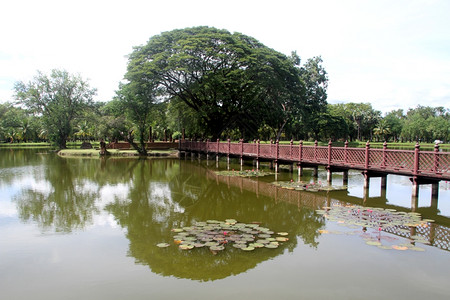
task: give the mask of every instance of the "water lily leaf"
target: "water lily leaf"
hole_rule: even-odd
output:
[[[175,228],[170,231],[178,233],[180,232],[183,232],[184,230],[180,228]]]
[[[248,247],[261,248],[265,246],[263,243],[253,243],[248,245],[250,246]]]
[[[171,245],[167,243],[160,243],[155,246],[162,248],[168,247]]]
[[[206,241],[205,246],[209,247],[214,246],[218,246],[219,244],[220,243],[214,242],[210,241],[212,242],[207,242]]]
[[[290,238],[282,237],[276,237],[276,241],[283,242],[290,240],[288,239]]]
[[[289,234],[286,232],[278,232],[277,234],[281,236],[286,236]]]
[[[274,249],[280,247],[276,244],[273,244],[271,243],[264,246],[266,248]]]
[[[245,248],[241,248],[242,250],[247,251],[252,251],[256,249],[253,247],[249,247],[251,246]]]
[[[194,245],[190,244],[183,244],[179,245],[179,248],[183,250],[189,250],[194,248]]]

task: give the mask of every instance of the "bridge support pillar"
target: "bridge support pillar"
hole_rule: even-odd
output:
[[[303,176],[303,168],[300,164],[296,165],[298,166],[298,174],[299,180],[300,182],[300,177]]]
[[[259,164],[259,159],[256,159],[256,169],[259,170],[260,162]]]
[[[418,196],[416,196],[412,195],[411,198],[411,210],[414,212],[418,209],[419,203],[418,199],[419,200]]]
[[[313,169],[313,176],[314,178],[318,178],[318,166],[314,166]]]
[[[327,171],[327,182],[331,184],[332,182],[332,172],[330,168],[328,168]]]
[[[439,183],[432,183],[432,191],[431,196],[432,198],[436,198],[436,199],[438,198],[439,190]]]
[[[344,170],[343,173],[343,185],[348,185],[348,170]]]

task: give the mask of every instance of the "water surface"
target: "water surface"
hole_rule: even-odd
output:
[[[417,210],[427,218],[437,219],[433,228],[438,232],[432,245],[420,245],[424,252],[384,250],[366,244],[363,238],[364,233],[361,228],[349,229],[315,212],[325,206],[358,204],[391,208],[407,212],[411,206],[411,187],[407,177],[388,176],[388,188],[384,196],[376,179],[372,179],[368,196],[362,188],[363,177],[359,172],[351,172],[348,192],[314,193],[284,190],[273,186],[274,176],[253,179],[217,176],[214,171],[228,168],[225,159],[218,162],[192,159],[81,158],[62,158],[45,150],[18,149],[14,150],[0,149],[0,290],[3,299],[258,299],[424,299],[448,299],[450,292],[448,271],[450,267],[449,237],[450,201],[449,182],[441,182],[438,204],[431,202],[429,186],[421,188]],[[288,231],[290,240],[276,249],[258,249],[252,252],[244,252],[230,247],[215,256],[206,249],[180,250],[174,245],[164,249],[156,247],[157,242],[172,242],[172,229],[190,225],[198,221],[223,220],[233,218],[242,222],[259,222],[276,232]],[[282,168],[277,180],[297,180],[297,174]],[[384,237],[408,243],[406,238],[382,231]],[[312,180],[310,171],[306,170],[302,180]],[[333,183],[341,183],[337,173],[333,178]],[[318,179],[324,181],[326,174],[321,172]],[[232,164],[229,169],[239,169],[240,165]],[[337,233],[324,235],[324,230]],[[254,168],[250,163],[244,169]]]

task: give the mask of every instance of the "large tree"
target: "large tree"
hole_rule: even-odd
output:
[[[208,27],[196,27],[166,32],[152,37],[146,45],[136,47],[129,57],[128,71],[124,77],[130,82],[140,82],[155,83],[160,96],[169,99],[177,98],[194,110],[205,125],[205,136],[218,137],[225,129],[236,128],[250,136],[255,135],[264,118],[270,117],[273,124],[277,123],[281,129],[286,120],[286,112],[290,112],[294,106],[302,102],[303,88],[298,67],[288,57],[265,46],[253,38],[237,33],[232,34],[227,31]]]
[[[73,75],[64,70],[52,70],[49,76],[40,71],[29,83],[20,82],[16,82],[15,87],[15,96],[19,103],[24,105],[36,114],[42,115],[44,125],[48,131],[48,135],[51,141],[55,143],[60,149],[66,148],[66,142],[72,131],[74,121],[92,102],[92,97],[96,94],[96,89],[90,88],[89,84],[79,76]]]

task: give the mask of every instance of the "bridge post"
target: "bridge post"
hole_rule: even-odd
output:
[[[219,160],[219,155],[220,141],[218,138],[216,142],[217,144],[216,159],[217,164]]]
[[[414,164],[413,175],[417,176],[419,173],[419,166],[420,150],[420,146],[418,142],[417,142],[415,146],[414,155]]]
[[[227,168],[229,171],[230,157],[230,149],[231,145],[230,143],[230,139],[227,139],[227,144],[228,142],[227,149]]]
[[[208,139],[207,138],[206,145],[206,158],[208,162],[209,159],[209,144],[210,140]]]
[[[346,140],[344,146],[344,161],[346,165],[348,162],[348,140]]]
[[[243,139],[241,139],[239,140],[240,144],[240,164],[242,168],[243,165]]]
[[[278,171],[278,166],[279,150],[279,140],[276,140],[275,156],[275,172],[277,175]]]
[[[302,139],[299,143],[299,147],[298,162],[297,167],[298,165],[298,181],[300,181],[300,177],[303,176],[302,158],[303,143]]]
[[[370,143],[371,142],[367,141],[365,149],[365,163],[364,167],[365,169],[363,173],[364,175],[364,189],[368,189],[370,185],[370,177],[368,173],[369,163],[370,147]]]
[[[257,143],[256,159],[256,167],[258,171],[259,169],[259,163],[260,147],[260,141],[258,138]]]
[[[382,198],[386,198],[387,184],[387,175],[383,176],[381,176],[381,196]]]
[[[418,197],[419,193],[419,181],[417,177],[419,168],[419,164],[420,146],[418,142],[417,142],[415,146],[414,155],[413,178],[411,179],[412,183],[412,197]]]
[[[387,152],[386,154],[387,147],[387,143],[388,142],[384,141],[383,146],[383,157],[382,168],[386,168],[387,162]]]
[[[315,140],[314,147],[314,160],[317,161],[317,152],[318,142],[319,141]]]
[[[432,190],[431,194],[432,200],[433,198],[438,199],[439,189],[439,184],[438,182],[436,183],[432,183]]]
[[[437,143],[435,143],[434,150],[434,172],[437,173],[439,172],[439,144]]]
[[[343,173],[343,185],[348,185],[348,170],[344,170]]]
[[[318,166],[314,166],[313,169],[313,176],[315,180],[318,178]]]
[[[291,161],[293,159],[292,154],[293,156],[293,141],[291,138],[290,143],[290,157],[289,155]]]
[[[328,145],[328,152],[327,169],[327,182],[331,184],[332,182],[332,174],[331,165],[332,147],[332,142],[330,138]]]

